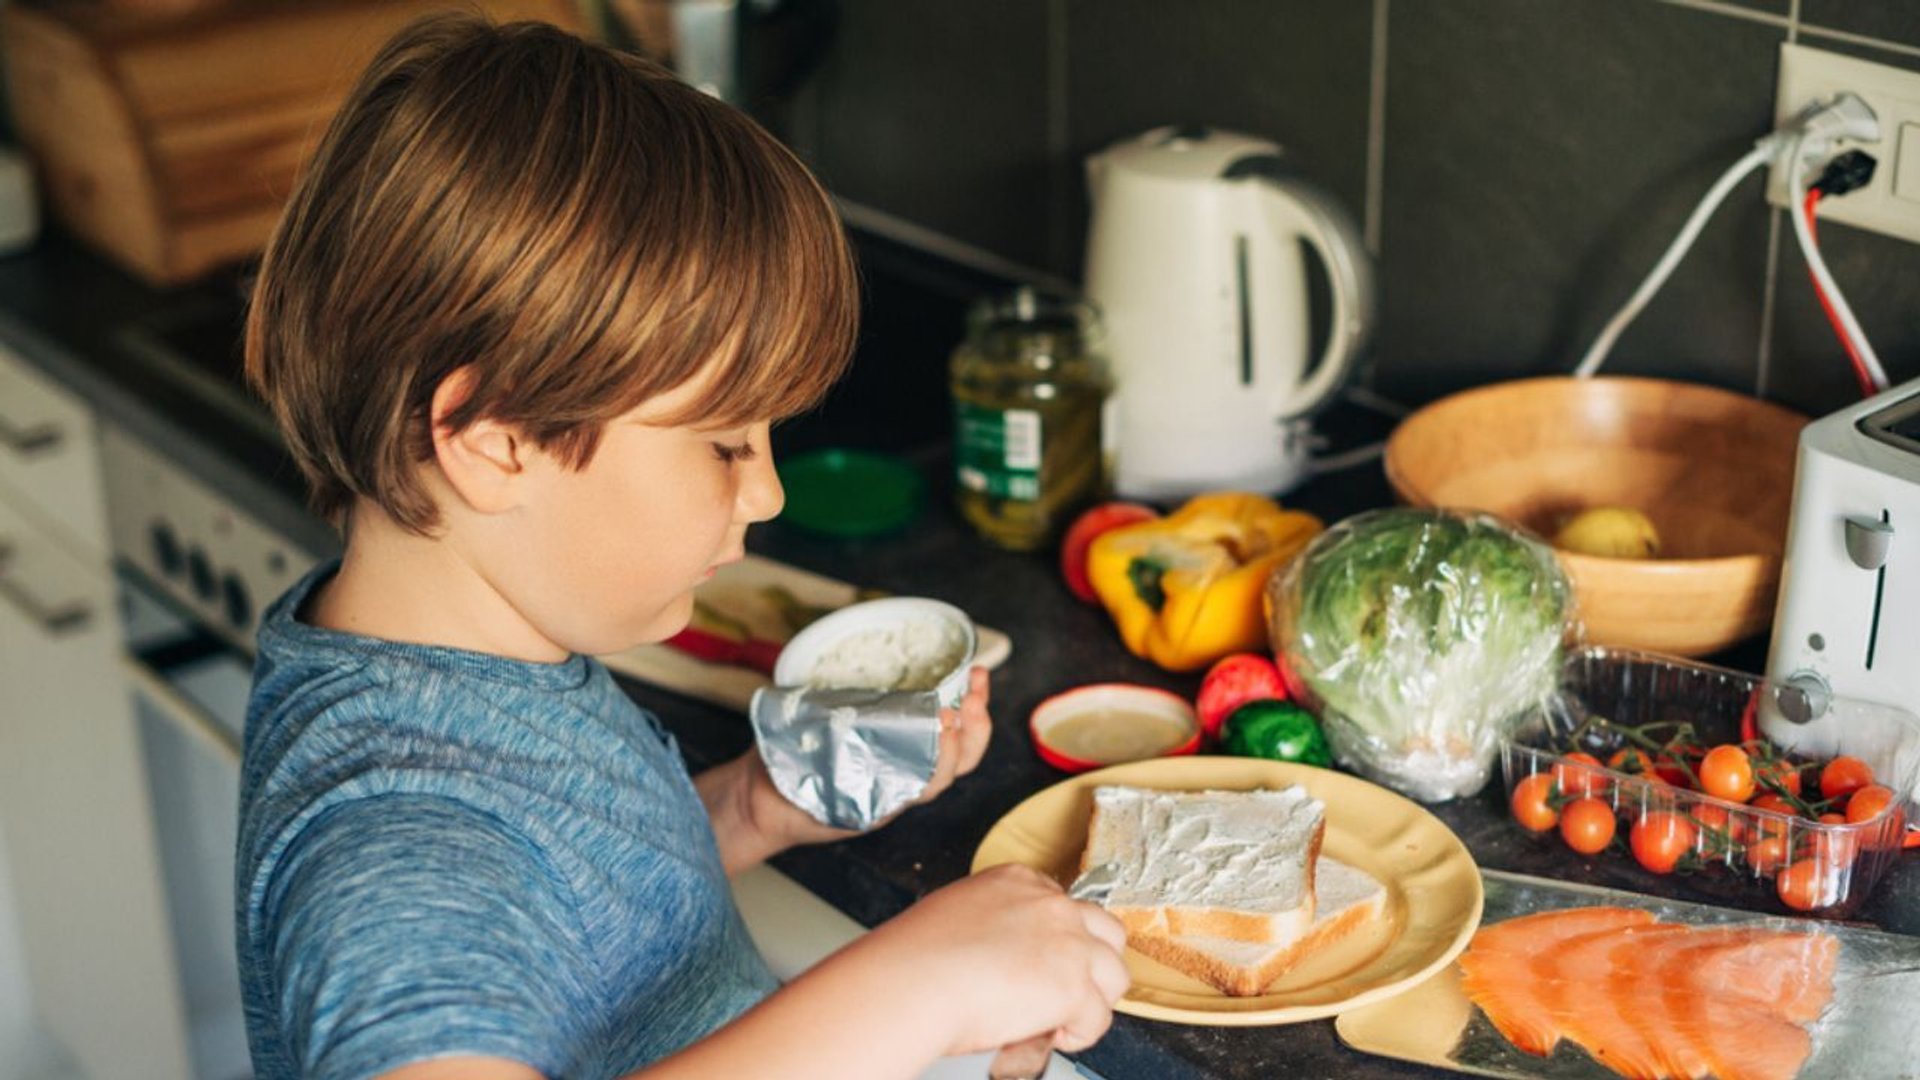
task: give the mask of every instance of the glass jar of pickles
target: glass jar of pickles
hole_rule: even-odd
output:
[[[986,540],[1008,549],[1029,550],[1045,545],[1073,512],[1102,493],[1106,476],[1101,413],[1112,386],[1101,347],[1101,328],[1096,310],[1084,300],[1051,296],[1023,286],[1009,293],[981,299],[969,313],[967,335],[952,356],[950,371],[955,410],[955,462],[958,505],[964,517]]]

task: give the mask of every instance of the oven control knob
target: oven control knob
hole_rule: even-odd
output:
[[[1789,674],[1776,697],[1782,713],[1793,724],[1805,724],[1824,716],[1831,704],[1832,694],[1830,685],[1824,677],[1813,671],[1805,669]]]
[[[221,579],[221,594],[226,616],[231,625],[243,631],[252,629],[253,607],[250,592],[243,581],[236,574],[228,573]]]
[[[197,546],[190,549],[187,556],[187,567],[191,586],[195,594],[203,601],[212,602],[216,599],[217,586],[210,561],[205,551]]]
[[[177,576],[183,568],[184,560],[177,535],[171,526],[163,520],[156,520],[150,524],[148,537],[150,550],[159,570],[166,576]]]

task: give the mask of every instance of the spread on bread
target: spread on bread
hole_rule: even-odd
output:
[[[1129,947],[1235,996],[1257,995],[1308,953],[1350,933],[1383,914],[1387,892],[1369,874],[1319,854],[1325,827],[1325,806],[1299,786],[1276,790],[1179,792],[1117,786],[1097,787],[1083,867],[1112,862],[1117,868],[1114,887],[1105,904],[1127,929]]]

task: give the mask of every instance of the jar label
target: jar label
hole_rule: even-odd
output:
[[[1041,418],[1037,411],[1023,409],[997,410],[959,401],[956,405],[957,451],[956,474],[959,484],[967,490],[998,498],[1037,502],[1040,494],[1039,474],[1043,442]]]

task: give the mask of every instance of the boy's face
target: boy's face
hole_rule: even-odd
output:
[[[496,561],[516,563],[509,599],[541,634],[568,651],[600,655],[668,637],[686,626],[692,614],[692,591],[721,565],[742,558],[747,525],[775,517],[785,498],[773,466],[767,422],[718,429],[667,425],[662,421],[697,397],[705,378],[699,377],[607,423],[595,455],[583,469],[572,470],[542,451],[530,454],[515,535],[525,555]]]

